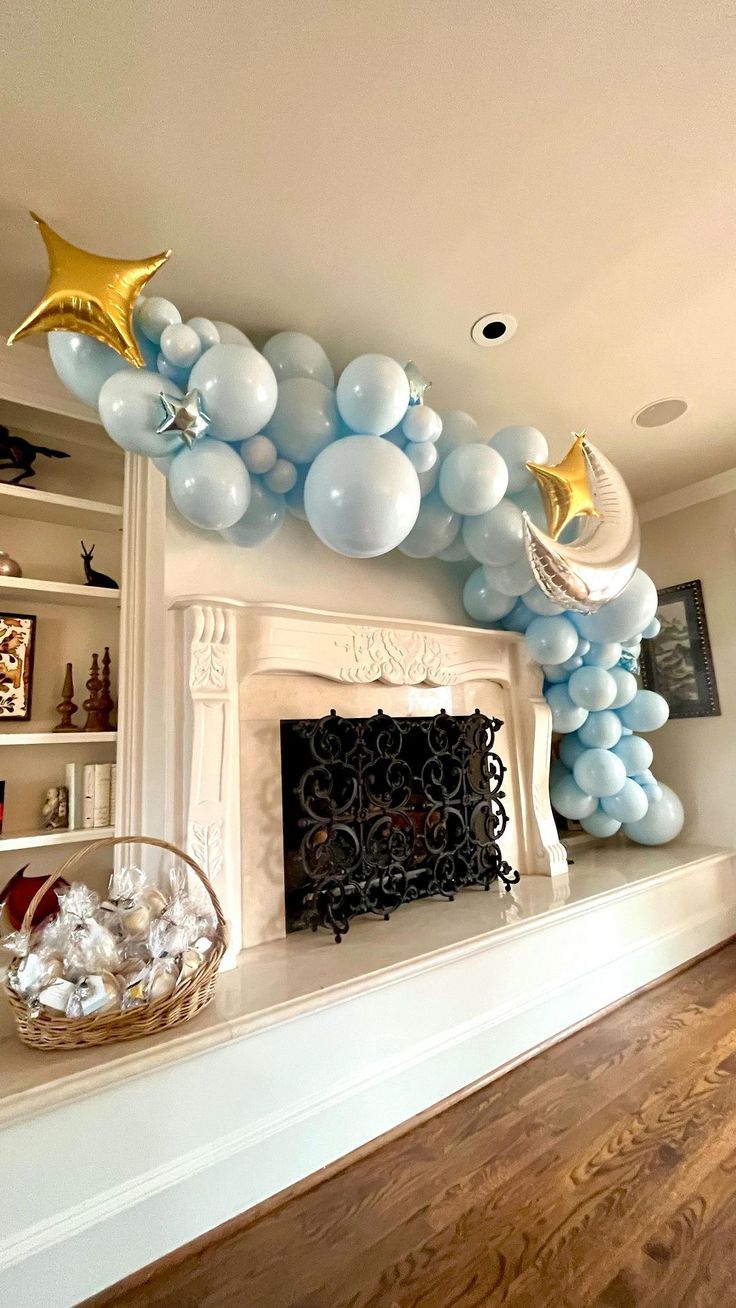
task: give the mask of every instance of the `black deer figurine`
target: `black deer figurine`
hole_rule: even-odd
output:
[[[118,583],[106,574],[99,572],[92,567],[91,563],[95,547],[94,543],[88,550],[83,541],[81,541],[82,551],[82,556],[86,580],[86,585],[112,589],[118,589]]]
[[[34,462],[38,454],[48,458],[70,458],[68,453],[46,447],[33,445],[30,441],[10,433],[7,427],[0,425],[0,470],[17,469],[19,474],[5,484],[16,485],[35,476]]]

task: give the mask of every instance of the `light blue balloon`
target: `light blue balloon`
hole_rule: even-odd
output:
[[[173,502],[181,514],[196,526],[206,529],[220,531],[231,526],[241,518],[248,507],[251,495],[251,481],[243,462],[235,451],[224,443],[204,437],[198,439],[192,447],[179,453],[173,461],[169,473],[169,488]]]
[[[528,651],[537,662],[545,664],[560,664],[573,655],[577,642],[577,635],[574,628],[567,618],[562,616],[542,617],[535,617],[525,632],[525,640]]]
[[[535,584],[525,595],[524,602],[532,611],[541,616],[555,616],[564,612],[563,606],[554,602]],[[578,635],[576,631],[576,653]]]
[[[467,443],[486,443],[475,420],[467,412],[456,410],[448,410],[439,412],[442,423],[442,432],[437,441],[438,450],[443,459],[453,450]]]
[[[304,488],[310,465],[299,465],[297,469],[297,479],[292,490],[286,493],[284,497],[289,514],[300,520],[306,521],[306,512],[304,506]]]
[[[564,735],[559,744],[559,757],[568,769],[572,771],[576,761],[586,751],[584,746],[576,733]]]
[[[452,450],[443,460],[440,471],[439,482],[440,493],[449,507],[466,516],[475,516],[487,513],[499,505],[507,489],[508,473],[502,457],[488,445],[469,443]]]
[[[661,628],[661,621],[655,616],[648,625],[642,630],[642,639],[652,639],[659,635]]]
[[[610,707],[614,709],[620,709],[632,701],[638,688],[636,678],[622,667],[614,666],[609,670],[609,674],[613,679],[616,685],[616,695]]]
[[[434,490],[438,482],[440,465],[438,460],[428,471],[417,474],[419,482],[421,496],[424,498]]]
[[[379,436],[388,432],[401,421],[409,405],[410,394],[408,378],[401,365],[387,355],[365,354],[351,361],[343,371],[338,381],[336,390],[337,404],[342,418],[355,433],[368,433]]]
[[[480,563],[496,566],[512,563],[523,555],[523,526],[521,512],[510,500],[504,499],[497,507],[486,513],[469,518],[463,525],[463,534],[466,545],[473,557]]]
[[[185,392],[188,388],[188,370],[178,368],[170,364],[163,354],[159,353],[157,360],[157,371],[159,375],[165,379],[167,384],[171,383]]]
[[[575,762],[573,772],[576,783],[588,793],[600,799],[618,794],[626,779],[626,771],[623,761],[612,752],[604,749],[588,749],[583,752]]]
[[[612,752],[623,762],[627,775],[635,777],[637,773],[642,773],[649,769],[653,760],[653,751],[649,742],[638,736],[632,734],[631,736],[622,738],[613,748]]]
[[[503,624],[505,629],[518,632],[523,634],[526,630],[535,616],[523,603],[524,602],[520,600],[515,603],[513,608],[504,618]],[[486,569],[486,578],[492,574]]]
[[[553,759],[550,766],[549,777],[549,788],[550,792],[557,782],[569,776],[569,771],[559,759]]]
[[[286,459],[278,459],[272,469],[265,475],[264,480],[268,489],[277,494],[286,494],[295,487],[297,480],[297,469],[294,463]]]
[[[254,348],[251,340],[241,329],[229,323],[219,320],[212,320],[213,325],[217,331],[220,339],[218,343],[225,344],[233,344],[248,348]]]
[[[619,716],[623,725],[636,732],[648,732],[656,730],[663,726],[669,716],[669,707],[666,700],[656,692],[644,689],[639,689],[631,701],[619,710]]]
[[[404,449],[404,454],[408,457],[418,474],[430,471],[438,462],[438,453],[435,445],[431,443],[418,444],[411,442],[407,442]]]
[[[588,718],[588,711],[581,708],[571,702],[566,685],[551,685],[545,692],[545,697],[551,710],[553,730],[560,734],[565,734],[580,730]]]
[[[414,467],[400,450],[379,436],[358,435],[331,443],[315,459],[306,478],[304,500],[307,518],[315,534],[330,548],[349,557],[373,557],[386,553],[400,544],[406,538],[416,522],[421,502],[419,483]]]
[[[122,371],[136,371],[117,352],[86,334],[61,331],[48,332],[48,347],[51,360],[58,377],[70,392],[82,402],[94,408],[98,405],[101,388],[109,378]]]
[[[264,543],[278,532],[284,521],[286,509],[284,497],[269,490],[260,477],[254,477],[251,481],[251,497],[247,510],[235,524],[221,532],[225,540],[242,548],[254,548]]]
[[[276,378],[268,361],[254,349],[234,344],[218,344],[207,350],[195,364],[189,375],[189,386],[200,391],[203,406],[211,421],[210,435],[223,440],[240,441],[256,434],[269,422],[275,410],[278,394]]]
[[[192,327],[182,323],[166,326],[161,335],[160,342],[160,349],[163,356],[171,366],[188,371],[202,354],[202,343],[198,334]]]
[[[159,344],[162,334],[166,327],[181,323],[181,314],[172,302],[160,296],[150,296],[144,298],[140,306],[136,305],[135,319],[136,325],[152,344]]]
[[[125,450],[151,457],[162,457],[179,452],[184,445],[178,432],[170,431],[159,434],[156,429],[166,417],[161,398],[162,391],[181,399],[183,394],[175,384],[145,370],[123,370],[112,375],[102,386],[99,398],[99,414],[103,425],[113,441]]]
[[[468,577],[463,590],[463,601],[466,612],[479,623],[494,623],[500,621],[515,607],[513,598],[494,591],[489,585],[483,567],[478,567]]]
[[[643,818],[647,812],[649,805],[645,791],[632,779],[627,777],[619,791],[614,795],[602,798],[601,804],[605,812],[610,816],[624,824],[637,822]]]
[[[298,464],[311,463],[322,450],[336,438],[338,426],[338,415],[334,391],[314,379],[301,377],[287,379],[279,383],[276,407],[267,429],[267,434],[274,442],[281,456]]]
[[[248,439],[240,445],[239,452],[247,469],[251,473],[260,475],[270,472],[277,462],[278,453],[275,444],[266,436],[261,434]]]
[[[272,336],[265,344],[262,352],[269,362],[279,382],[295,378],[309,378],[322,384],[334,391],[335,378],[333,369],[328,357],[322,346],[310,336],[303,333],[292,331],[284,331]]]
[[[587,639],[579,636],[578,640],[578,644],[576,648],[576,654],[582,658],[589,652],[591,645]]]
[[[172,453],[168,455],[159,457],[153,457],[151,461],[154,467],[168,479],[169,470],[176,455]]]
[[[399,545],[399,551],[412,558],[427,558],[438,554],[452,545],[458,536],[461,523],[460,517],[446,506],[436,489],[422,501],[416,523],[408,535]]]
[[[550,798],[553,806],[557,812],[570,820],[579,820],[592,814],[597,806],[596,799],[583,791],[569,773],[550,785]]]
[[[567,659],[559,666],[569,675],[575,671],[582,667],[582,658],[576,654]]]
[[[533,587],[534,579],[531,569],[526,557],[522,555],[510,564],[498,566],[485,565],[489,581],[492,586],[503,593],[515,596],[523,595]]]
[[[401,426],[404,435],[407,440],[414,443],[437,442],[442,432],[442,420],[439,414],[425,404],[415,404],[410,407],[403,418]]]
[[[580,634],[594,642],[619,641],[625,643],[637,636],[651,621],[655,614],[658,601],[656,588],[652,580],[641,569],[637,569],[630,581],[618,596],[591,614],[574,613],[574,620]]]
[[[617,833],[621,828],[621,822],[607,815],[599,805],[593,813],[581,820],[581,825],[586,832],[598,838],[608,838]]]
[[[596,666],[609,670],[617,664],[621,656],[622,646],[617,642],[610,642],[606,643],[591,643],[588,652],[582,657],[585,665]]]
[[[509,473],[509,491],[514,494],[525,491],[535,484],[533,475],[526,467],[527,461],[543,464],[547,463],[549,456],[549,448],[545,436],[534,427],[512,425],[499,430],[491,439],[491,444],[502,456],[507,465]]]
[[[220,334],[214,322],[207,318],[199,316],[188,319],[186,324],[194,330],[195,330],[200,340],[202,350],[205,350],[216,344],[221,343],[221,339]]]
[[[571,700],[583,707],[596,712],[611,707],[616,696],[616,683],[609,673],[601,667],[589,666],[582,666],[570,676],[569,688]]]
[[[584,725],[580,728],[579,737],[582,743],[588,748],[610,749],[621,739],[622,731],[621,723],[617,713],[610,709],[599,711],[590,712],[587,720]]]
[[[570,671],[564,664],[554,665],[545,664],[541,665],[544,674],[545,680],[551,684],[567,684],[570,675]]]
[[[667,786],[660,783],[661,797],[651,802],[645,815],[638,820],[625,820],[624,831],[631,840],[643,845],[660,845],[670,841],[679,835],[684,823],[684,810],[679,797]]]
[[[510,496],[520,510],[527,513],[532,523],[542,530],[548,530],[547,515],[538,485],[535,483],[526,490]]]
[[[437,553],[436,557],[444,562],[455,563],[468,561],[471,557],[465,545],[461,534],[458,534],[452,544]]]

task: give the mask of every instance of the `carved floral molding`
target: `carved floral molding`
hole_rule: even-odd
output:
[[[425,682],[434,685],[448,685],[457,681],[457,674],[446,667],[447,658],[439,640],[424,633],[402,629],[362,626],[351,627],[348,641],[336,640],[335,647],[349,658],[340,668],[338,677],[345,682],[366,683],[377,681],[395,685],[413,685]]]

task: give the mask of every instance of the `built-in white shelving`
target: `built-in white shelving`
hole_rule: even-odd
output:
[[[0,747],[40,745],[45,746],[89,744],[113,744],[118,740],[116,731],[102,732],[81,732],[32,732],[16,733],[0,732]]]
[[[47,847],[56,845],[77,844],[92,842],[114,835],[114,827],[107,827],[84,829],[71,829],[65,828],[52,830],[39,829],[5,835],[0,835],[0,853]]]
[[[0,597],[24,600],[30,603],[53,604],[90,605],[111,608],[120,607],[120,590],[76,584],[27,578],[0,577]]]
[[[122,530],[123,518],[122,507],[115,504],[41,491],[31,487],[27,488],[0,483],[0,514],[15,517],[67,526],[83,526],[90,529],[105,530]]]

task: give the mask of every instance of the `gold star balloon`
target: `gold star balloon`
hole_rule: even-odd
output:
[[[581,433],[574,433],[574,444],[559,465],[550,466],[527,462],[526,466],[531,471],[538,483],[544,503],[550,535],[556,540],[569,522],[579,515],[602,517],[595,504],[591,487],[586,446],[586,430]]]
[[[85,251],[67,242],[37,215],[32,213],[45,244],[49,262],[49,277],[45,293],[37,306],[8,339],[8,345],[35,333],[63,330],[89,335],[113,349],[137,367],[145,367],[145,362],[134,336],[132,317],[134,302],[148,281],[168,258],[171,250],[139,261],[111,259]]]

